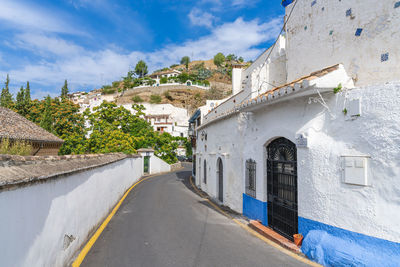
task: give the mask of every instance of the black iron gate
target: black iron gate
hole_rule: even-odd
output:
[[[221,158],[219,158],[218,161],[218,182],[219,180],[218,187],[218,198],[220,202],[223,202],[223,164]]]
[[[268,222],[269,226],[287,238],[293,241],[293,234],[298,233],[298,217],[297,194],[297,153],[295,144],[289,140],[284,138],[278,138],[269,144],[267,148],[268,157],[267,162],[268,209]]]

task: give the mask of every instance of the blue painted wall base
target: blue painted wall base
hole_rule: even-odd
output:
[[[259,220],[261,221],[263,225],[267,226],[268,224],[267,209],[267,202],[263,202],[247,195],[243,193],[243,214],[250,219],[255,220]]]
[[[301,250],[309,258],[325,266],[400,266],[400,244],[393,242],[361,234],[339,228],[304,218],[299,217],[299,232],[303,234],[304,238]]]

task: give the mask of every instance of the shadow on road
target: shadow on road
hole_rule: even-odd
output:
[[[188,189],[194,193],[204,199],[197,202],[225,216],[229,215],[230,216],[235,217],[240,216],[240,214],[232,210],[228,207],[216,202],[216,201],[208,196],[209,195],[200,189],[201,188],[194,189],[190,181],[192,173],[191,168],[190,170],[186,169],[190,166],[184,166],[187,167],[183,170],[176,172],[177,179],[183,183],[186,187]],[[215,206],[210,203],[210,201],[214,204],[218,206],[221,210],[217,209]],[[225,213],[225,214],[221,212],[222,209]]]
[[[190,180],[191,174],[192,176],[192,172],[191,170],[187,170],[187,168],[184,168],[186,169],[176,172],[177,179],[183,183],[189,190],[198,195],[200,195],[194,189],[191,185]]]

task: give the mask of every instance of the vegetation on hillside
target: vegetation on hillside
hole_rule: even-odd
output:
[[[192,62],[190,58],[187,56],[182,57],[180,64],[174,64],[169,67],[165,67],[154,72],[155,73],[172,70],[180,70],[182,73],[176,77],[160,77],[160,84],[175,83],[184,84],[188,81],[191,81],[193,85],[210,86],[211,82],[231,83],[232,68],[232,64],[244,62],[243,58],[232,54],[226,56],[222,53],[216,54],[211,62],[207,61],[198,61]],[[128,71],[127,75],[123,77],[121,81],[116,81],[109,85],[103,85],[102,90],[103,94],[112,94],[136,87],[141,86],[153,86],[157,81],[147,76],[148,70],[148,65],[141,59],[136,65],[134,70]]]

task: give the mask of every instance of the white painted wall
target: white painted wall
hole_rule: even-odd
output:
[[[153,155],[150,158],[150,174],[160,173],[164,172],[168,172],[171,170],[171,166],[167,163],[161,159]]]
[[[88,236],[109,212],[128,188],[142,176],[143,170],[143,158],[130,158],[101,167],[32,185],[13,190],[0,192],[0,234],[1,238],[0,247],[0,265],[9,267],[18,266],[40,267],[49,266],[66,266],[74,254],[87,240]],[[75,238],[68,247],[64,247],[64,241],[65,235],[71,235]]]
[[[394,8],[396,1],[392,0],[356,0],[344,1],[318,0],[315,5],[311,6],[311,1],[299,1],[287,25],[287,39],[286,52],[287,58],[288,82],[331,65],[342,63],[350,75],[355,81],[357,86],[398,80],[400,69],[400,51],[398,47],[400,40],[400,8]],[[381,63],[381,55],[385,53],[389,53],[389,60]],[[358,27],[363,29],[360,37],[354,36]],[[351,8],[352,16],[346,17],[346,12]],[[293,6],[289,5],[286,9],[286,13],[290,12]]]
[[[170,104],[157,104],[141,103],[145,108],[144,113],[148,115],[162,115],[166,114],[170,115],[169,121],[173,123],[173,130],[171,125],[167,125],[168,127],[166,131],[174,136],[178,136],[182,133],[184,137],[187,137],[187,132],[189,124],[188,121],[190,117],[186,109],[182,108],[176,107]],[[132,112],[131,104],[123,105],[124,107]],[[158,125],[154,125],[155,131]],[[165,126],[164,124],[159,126]]]
[[[242,90],[241,85],[242,78],[243,68],[236,66],[236,67],[234,66],[232,70],[232,94],[234,95],[238,93]]]
[[[400,186],[398,179],[400,175],[400,104],[400,83],[390,83],[377,86],[360,87],[337,94],[327,93],[323,95],[329,110],[319,103],[311,101],[305,97],[285,101],[256,110],[251,113],[242,113],[209,125],[202,129],[208,134],[208,141],[197,139],[196,157],[201,159],[201,171],[196,174],[196,183],[201,184],[201,188],[212,196],[217,198],[217,187],[216,166],[219,155],[224,159],[225,193],[224,203],[238,212],[242,212],[242,194],[244,190],[244,165],[246,159],[251,158],[257,161],[257,198],[266,202],[265,144],[278,137],[284,137],[295,143],[296,134],[302,133],[308,136],[308,148],[298,148],[298,198],[299,216],[360,233],[400,243],[400,202],[399,198]],[[343,183],[341,155],[370,155],[371,186],[357,186]],[[351,118],[342,112],[351,99],[361,99],[361,117]],[[208,173],[207,185],[203,183],[203,160],[207,159]]]

